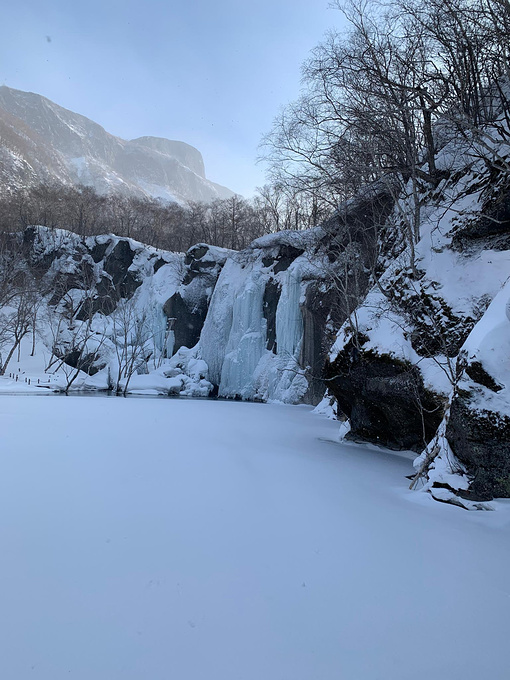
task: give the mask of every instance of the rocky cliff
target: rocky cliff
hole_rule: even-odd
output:
[[[326,367],[328,386],[350,424],[348,438],[376,443],[391,448],[417,451],[415,486],[424,485],[436,498],[470,507],[496,496],[508,496],[510,487],[509,392],[508,370],[510,324],[505,308],[510,297],[507,281],[510,276],[510,188],[504,175],[495,173],[489,164],[468,154],[455,138],[440,154],[437,165],[445,172],[440,184],[421,198],[421,238],[412,252],[406,245],[386,261],[386,267],[355,312],[341,327]],[[394,213],[389,222],[397,223],[398,216]],[[452,156],[457,164],[452,172]]]
[[[121,315],[130,309],[133,316],[148,325],[144,359],[139,361],[131,385],[134,390],[141,382],[155,384],[157,392],[204,396],[215,394],[229,398],[317,403],[323,395],[322,368],[327,354],[326,325],[330,315],[330,289],[325,278],[322,265],[326,251],[322,242],[326,234],[321,228],[307,233],[283,232],[256,240],[249,249],[239,252],[198,244],[184,255],[159,251],[132,240],[111,235],[84,238],[63,230],[31,227],[23,233],[23,253],[44,297],[44,307],[59,318],[59,339],[47,326],[47,312],[40,331],[47,345],[58,355],[75,362],[76,351],[68,351],[75,340],[72,329],[91,326],[97,338],[89,343],[81,358],[88,357],[81,368],[95,379],[79,385],[111,388],[110,376],[117,371],[116,338]]]

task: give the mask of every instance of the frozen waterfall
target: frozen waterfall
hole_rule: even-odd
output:
[[[309,386],[298,363],[303,333],[303,322],[300,305],[304,289],[298,261],[294,262],[288,270],[275,275],[262,264],[261,257],[247,261],[232,258],[226,263],[215,288],[200,339],[200,354],[209,366],[209,379],[219,386],[219,396],[292,402],[298,402]],[[276,311],[276,354],[267,349],[267,323],[263,311],[264,292],[267,284],[272,279],[277,282],[280,289],[280,295]]]

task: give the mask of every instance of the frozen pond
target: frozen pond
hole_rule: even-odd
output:
[[[406,490],[412,463],[404,457],[334,442],[339,426],[300,407],[209,401],[130,399],[65,399],[0,396],[0,638],[0,677],[9,680],[333,680],[508,679],[510,671],[510,505],[500,501],[497,512],[473,513],[434,502],[426,495]]]

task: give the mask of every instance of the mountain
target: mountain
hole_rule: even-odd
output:
[[[102,194],[119,193],[130,195],[157,197],[171,201],[183,202],[190,200],[208,202],[216,198],[229,198],[235,193],[206,179],[202,154],[195,148],[183,142],[153,137],[142,137],[128,141],[110,134],[92,120],[63,108],[43,96],[0,86],[0,193],[45,182],[89,185]]]

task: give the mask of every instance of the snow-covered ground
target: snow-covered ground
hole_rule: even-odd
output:
[[[10,680],[143,680],[335,680],[508,679],[510,664],[508,637],[510,629],[510,501],[494,502],[497,512],[473,513],[435,502],[427,495],[406,490],[412,462],[404,456],[337,442],[339,424],[310,412],[309,408],[234,402],[158,399],[54,396],[46,392],[40,396],[0,396],[0,594],[0,677]]]

